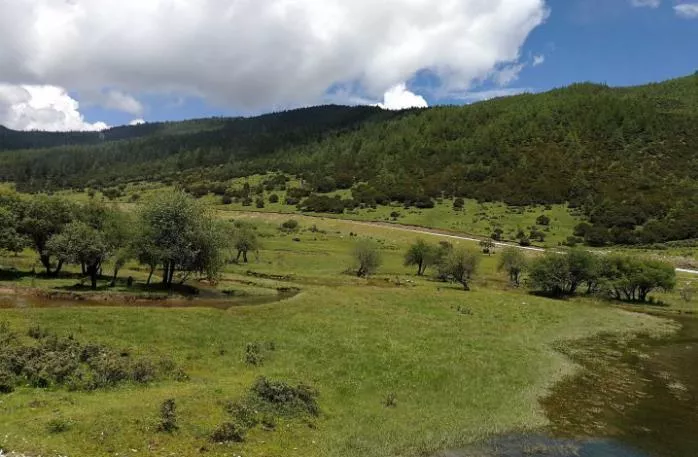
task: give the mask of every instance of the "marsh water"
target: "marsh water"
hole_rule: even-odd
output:
[[[221,294],[204,293],[199,297],[173,297],[151,298],[121,297],[107,300],[64,298],[32,296],[13,294],[4,295],[0,294],[0,309],[43,308],[101,307],[130,307],[153,308],[209,308],[223,310],[241,306],[265,305],[280,302],[292,298],[301,292],[297,289],[282,289],[275,294],[252,296],[228,296]]]
[[[698,457],[698,318],[689,316],[661,316],[675,319],[681,326],[681,330],[672,336],[662,339],[639,336],[628,342],[612,336],[603,336],[583,341],[561,350],[583,368],[581,373],[556,385],[549,396],[541,401],[551,425],[537,433],[497,437],[469,448],[441,453],[438,457],[523,457],[538,456],[563,457]]]

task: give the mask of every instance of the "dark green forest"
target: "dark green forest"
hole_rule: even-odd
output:
[[[298,192],[302,208],[321,203],[327,211],[340,212],[346,207],[401,202],[408,206],[429,207],[434,198],[468,197],[484,201],[502,201],[512,205],[567,203],[585,213],[590,223],[579,226],[575,234],[591,245],[651,243],[698,238],[698,74],[657,84],[628,88],[582,83],[540,94],[527,94],[464,106],[390,112],[370,107],[323,106],[272,114],[254,118],[214,119],[115,128],[101,133],[70,133],[16,132],[0,128],[0,180],[15,182],[19,191],[39,192],[67,188],[107,188],[134,181],[157,181],[189,187],[223,188],[233,178],[274,171],[302,177],[308,188]],[[324,193],[338,188],[353,189],[353,199],[337,203],[310,193]]]

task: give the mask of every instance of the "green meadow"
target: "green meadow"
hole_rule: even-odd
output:
[[[132,306],[37,308],[30,306],[0,308],[0,320],[24,339],[29,329],[39,326],[60,335],[155,359],[167,358],[188,375],[185,379],[159,380],[147,386],[131,384],[88,392],[74,392],[61,388],[38,389],[23,387],[0,397],[0,448],[32,455],[107,456],[143,455],[162,456],[427,456],[502,433],[536,429],[547,424],[539,401],[556,381],[574,373],[577,368],[553,348],[571,341],[602,333],[661,335],[675,329],[668,321],[620,309],[607,302],[579,297],[563,301],[538,297],[508,285],[505,274],[496,271],[499,253],[484,255],[470,292],[463,292],[462,287],[415,276],[415,269],[403,265],[404,252],[417,236],[408,232],[336,219],[296,216],[301,228],[293,234],[277,229],[289,216],[274,214],[243,214],[219,211],[221,219],[243,219],[255,225],[262,245],[246,265],[228,264],[216,288],[244,295],[273,294],[280,288],[297,288],[302,291],[293,298],[263,305],[237,305],[225,311],[200,307],[170,309]],[[217,444],[209,437],[226,418],[224,404],[244,398],[260,376],[293,384],[304,383],[316,390],[319,416],[280,416],[273,427],[254,427],[241,443]],[[377,274],[365,280],[350,274],[352,248],[358,238],[371,238],[378,244],[383,261]],[[75,279],[46,280],[32,276],[4,274],[0,289],[68,287]],[[175,399],[178,429],[170,433],[159,431],[161,403]],[[34,252],[26,251],[20,255],[0,258],[3,273],[13,267],[26,272],[36,263]],[[257,342],[275,349],[264,352],[264,362],[255,366],[246,362],[246,346]],[[131,263],[121,274],[142,283],[148,272]],[[689,309],[675,292],[664,297],[671,305]],[[432,244],[441,240],[437,235],[421,236]]]

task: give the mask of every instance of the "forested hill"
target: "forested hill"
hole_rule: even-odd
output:
[[[0,132],[0,149],[16,149],[0,153],[0,179],[16,182],[20,189],[35,190],[65,187],[110,186],[129,180],[162,180],[186,183],[223,182],[234,177],[275,170],[303,176],[317,191],[366,183],[356,197],[360,200],[420,202],[442,195],[504,201],[515,204],[568,202],[583,207],[595,226],[589,242],[645,242],[698,237],[698,74],[662,83],[629,88],[615,88],[594,84],[579,84],[545,93],[504,98],[462,107],[444,107],[393,113],[367,107],[317,107],[248,119],[222,119],[126,127],[98,134],[60,134]],[[50,149],[30,149],[49,145],[57,146]]]

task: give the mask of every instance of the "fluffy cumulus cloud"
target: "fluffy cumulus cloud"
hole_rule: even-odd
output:
[[[68,94],[64,89],[53,86],[19,85],[0,84],[0,125],[19,130],[31,130],[62,131],[69,130],[96,131],[108,128],[103,122],[93,123],[86,122],[83,116],[79,111],[79,103]]]
[[[698,3],[685,3],[674,6],[674,10],[676,11],[677,15],[683,18],[690,19],[698,19]]]
[[[502,82],[514,80],[520,64],[520,49],[530,32],[547,19],[545,0],[351,0],[119,0],[1,0],[0,13],[0,81],[11,84],[46,84],[67,88],[76,93],[115,91],[108,105],[138,115],[139,103],[127,94],[160,92],[203,97],[212,102],[241,109],[263,109],[268,106],[311,104],[322,100],[330,88],[345,84],[356,88],[356,95],[375,99],[427,69],[444,91],[462,91],[487,78]]]
[[[406,84],[402,83],[395,86],[385,93],[383,102],[375,105],[387,110],[398,110],[412,108],[425,108],[429,106],[425,98],[408,90]]]

